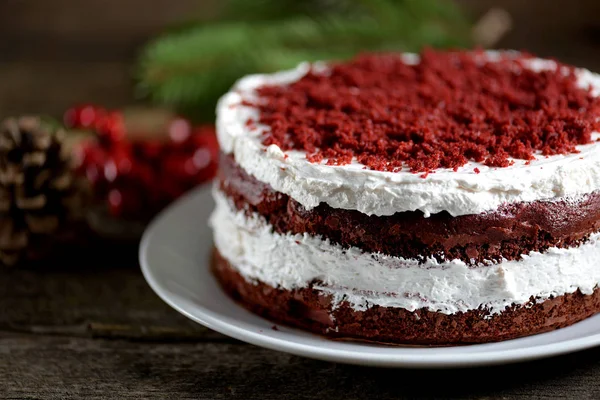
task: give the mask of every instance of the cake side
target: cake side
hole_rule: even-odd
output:
[[[490,315],[498,314],[514,305],[523,305],[532,300],[541,302],[550,298],[579,290],[585,294],[591,294],[600,280],[600,271],[594,261],[600,253],[600,234],[592,234],[588,240],[579,246],[568,248],[552,247],[543,252],[525,252],[519,259],[472,265],[457,259],[439,260],[433,257],[405,258],[378,253],[365,252],[358,248],[338,246],[325,238],[308,234],[277,233],[260,214],[251,214],[235,209],[226,195],[215,190],[216,208],[211,218],[216,248],[250,282],[262,282],[274,287],[289,290],[310,287],[332,297],[334,307],[345,301],[357,310],[364,310],[374,305],[401,308],[411,311],[424,308],[437,313],[452,314],[478,309]]]
[[[234,160],[232,156],[222,155],[217,180],[218,188],[230,198],[234,207],[250,214],[257,213],[264,217],[277,233],[308,234],[325,238],[344,247],[358,247],[364,251],[408,258],[436,257],[439,261],[457,259],[470,264],[478,264],[493,261],[514,260],[531,251],[542,252],[551,247],[567,248],[577,246],[600,229],[600,192],[571,197],[522,203],[505,204],[496,210],[478,214],[453,217],[446,213],[438,213],[425,218],[422,212],[399,212],[391,216],[370,216],[355,210],[334,209],[323,203],[309,210],[285,194],[273,190],[269,185],[259,181],[244,171]]]
[[[412,311],[401,308],[375,306],[363,311],[355,309],[345,302],[332,309],[331,297],[311,287],[289,290],[273,287],[261,282],[250,282],[233,266],[216,251],[212,263],[213,271],[228,294],[252,312],[277,322],[304,329],[338,339],[367,341],[390,344],[431,345],[447,345],[485,343],[511,339],[565,327],[589,317],[600,310],[600,288],[587,296],[578,291],[549,299],[543,302],[532,301],[522,306],[511,306],[502,313],[490,317],[485,311],[473,310],[449,315],[424,309]]]

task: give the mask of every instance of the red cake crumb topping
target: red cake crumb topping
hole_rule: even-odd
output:
[[[259,100],[249,103],[260,110],[259,122],[271,128],[264,133],[263,145],[276,144],[285,151],[293,149],[306,151],[308,160],[315,163],[327,160],[328,165],[342,165],[350,163],[354,157],[367,168],[384,171],[398,171],[406,166],[413,172],[432,172],[440,167],[456,169],[471,160],[495,167],[506,167],[512,164],[510,158],[532,160],[537,152],[546,155],[577,153],[576,145],[591,143],[591,132],[600,129],[600,99],[592,96],[590,90],[578,87],[574,68],[560,64],[558,69],[535,72],[524,66],[532,57],[524,54],[517,56],[505,54],[497,61],[488,61],[484,52],[440,52],[426,49],[421,55],[421,62],[415,65],[406,65],[397,54],[365,54],[345,63],[332,64],[327,73],[312,70],[297,82],[281,86],[263,86],[257,89]]]

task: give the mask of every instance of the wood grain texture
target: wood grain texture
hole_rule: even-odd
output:
[[[564,62],[591,69],[600,72],[600,18],[600,2],[593,0],[532,0],[528,1],[516,0],[454,0],[459,4],[465,7],[475,21],[489,10],[495,8],[506,10],[510,14],[512,22],[512,28],[494,47],[529,51],[539,56],[556,58]]]
[[[224,398],[257,399],[302,398],[356,399],[377,397],[381,399],[425,397],[494,398],[600,398],[600,348],[547,360],[499,367],[440,371],[392,370],[356,367],[310,360],[248,345],[213,332],[182,317],[158,299],[145,282],[137,266],[122,267],[105,265],[81,269],[47,266],[43,269],[0,270],[0,398],[88,398],[108,399],[141,398],[173,399],[184,398]],[[426,378],[430,384],[420,384]]]
[[[347,400],[368,398],[387,399],[456,397],[478,399],[501,398],[559,398],[596,399],[600,397],[600,383],[592,367],[599,367],[599,350],[567,356],[554,361],[547,369],[548,360],[508,367],[429,371],[381,369],[342,365],[316,361],[233,342],[217,343],[206,342],[190,343],[143,343],[135,341],[89,339],[0,333],[0,387],[5,389],[5,398],[35,398],[54,399],[81,398],[92,399],[133,398],[166,399],[343,399]]]
[[[223,3],[218,0],[155,0],[150,4],[142,0],[92,0],[84,1],[62,0],[47,1],[35,0],[1,0],[0,5],[0,116],[19,113],[46,113],[59,116],[68,107],[76,102],[95,102],[110,107],[121,107],[139,99],[134,90],[134,75],[133,64],[141,45],[167,27],[179,22],[212,17]],[[600,71],[600,22],[597,17],[600,11],[600,2],[593,0],[454,0],[467,9],[474,21],[491,8],[500,7],[508,11],[513,19],[513,28],[497,45],[503,48],[526,49],[542,56],[553,56],[565,61]]]
[[[144,280],[136,263],[132,262],[129,269],[112,267],[107,261],[106,265],[82,269],[70,268],[61,270],[49,265],[44,268],[33,270],[14,269],[0,271],[0,329],[28,333],[105,338],[125,338],[155,340],[222,340],[222,336],[194,323],[175,312],[155,295]]]
[[[60,116],[66,108],[78,102],[92,102],[111,107],[120,107],[130,104],[139,99],[134,90],[134,62],[140,48],[143,44],[166,28],[185,21],[210,18],[218,8],[220,2],[216,0],[201,1],[195,0],[155,0],[151,2],[140,0],[88,0],[84,1],[62,0],[45,1],[39,0],[1,0],[0,5],[0,116],[21,113],[42,113]]]
[[[166,306],[145,283],[135,260],[135,247],[126,251],[113,247],[101,253],[82,250],[68,263],[53,261],[25,270],[0,270],[0,399],[208,399],[227,398],[250,399],[356,399],[437,398],[446,397],[484,399],[572,398],[600,399],[600,348],[548,360],[503,367],[433,371],[383,370],[319,362],[246,345],[193,323]],[[137,99],[133,90],[132,64],[139,46],[170,24],[187,19],[211,17],[220,1],[182,0],[96,0],[82,1],[0,0],[0,116],[22,113],[42,113],[58,116],[74,102],[91,101],[110,107],[126,106]],[[513,17],[515,28],[499,43],[499,47],[525,48],[545,56],[556,56],[565,61],[600,70],[600,2],[593,0],[524,1],[518,0],[456,0],[470,9],[475,19],[491,7],[504,7]]]

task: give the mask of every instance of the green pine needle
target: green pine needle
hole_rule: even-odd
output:
[[[225,14],[224,22],[201,25],[159,37],[145,48],[139,61],[139,91],[159,103],[169,105],[197,120],[213,120],[216,101],[241,76],[251,73],[266,73],[291,68],[303,61],[346,59],[361,51],[416,51],[424,46],[441,47],[455,47],[468,45],[468,25],[454,6],[441,0],[350,0],[342,1],[309,0],[316,10],[326,9],[318,15],[290,0],[263,0],[252,2],[254,13],[245,20],[239,20],[235,13]],[[260,9],[271,11],[260,18]],[[231,0],[233,4],[241,4],[244,0]],[[325,8],[317,7],[321,2]]]

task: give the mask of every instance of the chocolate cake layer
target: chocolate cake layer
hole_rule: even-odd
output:
[[[567,326],[591,316],[600,311],[600,289],[596,289],[591,295],[584,295],[579,291],[549,299],[542,302],[519,306],[514,305],[501,313],[490,316],[483,310],[475,310],[448,315],[421,309],[411,312],[405,309],[374,306],[364,311],[356,311],[345,302],[332,311],[330,297],[312,288],[306,288],[289,291],[275,288],[260,282],[256,284],[247,281],[215,250],[212,266],[214,273],[227,293],[251,311],[279,323],[301,328],[333,338],[350,339],[399,344],[444,345],[481,343],[505,340],[544,332]]]
[[[357,247],[367,252],[379,252],[399,257],[419,259],[432,256],[440,259],[460,259],[464,261],[477,263],[487,260],[516,259],[531,251],[543,252],[550,247],[570,247],[578,245],[592,233],[600,230],[600,192],[594,192],[576,200],[540,201],[502,205],[498,210],[480,214],[453,217],[445,212],[434,214],[426,219],[420,211],[397,213],[391,216],[370,216],[354,210],[335,209],[323,203],[309,211],[285,194],[275,191],[268,185],[247,174],[234,160],[232,156],[222,154],[218,176],[220,187],[233,201],[237,209],[260,213],[279,233],[306,233],[323,236],[340,245]]]

